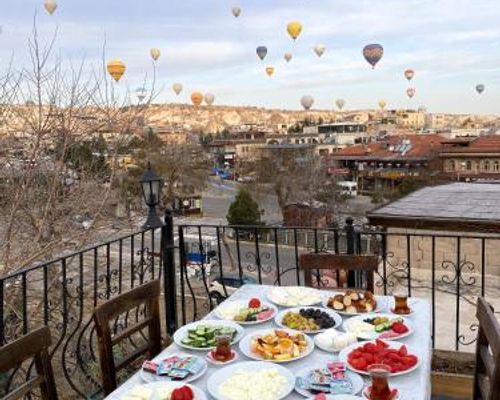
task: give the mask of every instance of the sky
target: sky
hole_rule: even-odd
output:
[[[56,52],[64,60],[74,63],[85,59],[89,66],[101,63],[104,40],[107,59],[120,58],[128,67],[119,85],[132,88],[140,87],[147,75],[151,79],[153,69],[149,51],[155,46],[163,52],[156,66],[157,83],[163,88],[156,102],[188,102],[191,91],[212,92],[217,104],[262,106],[272,108],[299,109],[302,95],[312,95],[315,99],[314,109],[332,109],[337,98],[344,98],[348,109],[375,108],[378,100],[385,99],[388,108],[415,108],[422,106],[433,112],[500,114],[500,4],[498,0],[57,0],[58,8],[52,17],[43,9],[43,0],[2,0],[0,47],[0,72],[5,70],[13,56],[17,67],[30,63],[27,45],[35,14],[41,40],[49,40],[57,28]],[[362,48],[371,42],[384,45],[384,56],[374,70],[362,57]],[[300,20],[305,28],[295,43],[286,32],[287,22]],[[255,48],[260,45],[267,45],[269,53],[263,62],[256,57]],[[177,98],[170,87],[175,82],[183,83],[185,91]],[[312,48],[321,43],[327,46],[325,54],[319,59]],[[413,68],[417,73],[410,83],[402,76],[406,68]],[[264,72],[266,65],[275,66],[275,74],[271,79]],[[410,100],[405,94],[409,86],[416,88],[416,96]],[[236,6],[242,7],[240,18],[234,18],[230,10]],[[473,88],[481,82],[487,89],[479,96]],[[295,58],[288,64],[283,58],[284,52],[292,52]]]

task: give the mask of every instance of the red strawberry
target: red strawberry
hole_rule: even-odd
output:
[[[261,307],[261,303],[259,299],[256,298],[252,298],[249,302],[248,307],[251,308],[257,308]]]

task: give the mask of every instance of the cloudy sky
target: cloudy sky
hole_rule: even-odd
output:
[[[192,90],[215,93],[217,104],[252,105],[280,108],[300,108],[300,97],[305,94],[314,95],[316,108],[332,108],[336,98],[345,98],[348,108],[373,108],[379,99],[385,99],[390,107],[416,107],[424,105],[433,112],[471,112],[500,114],[500,4],[498,0],[58,0],[59,7],[51,18],[43,8],[43,0],[1,0],[0,70],[5,69],[13,53],[17,65],[28,63],[27,42],[36,13],[41,38],[49,39],[54,29],[58,28],[57,52],[65,59],[75,62],[84,58],[90,63],[99,63],[105,38],[107,58],[121,58],[128,68],[121,86],[139,87],[146,73],[151,74],[150,48],[157,47],[163,52],[157,67],[158,81],[166,87],[158,100],[163,102],[186,101]],[[373,71],[360,54],[363,46],[369,43],[381,43],[385,50],[384,57]],[[303,35],[294,43],[286,34],[286,24],[291,20],[300,20],[304,26]],[[416,69],[416,75],[411,84],[418,92],[411,102],[404,93],[410,85],[402,75],[406,68]],[[178,100],[169,87],[175,82],[182,82],[186,89]],[[256,56],[255,47],[265,44],[270,50],[263,63]],[[318,43],[326,44],[327,50],[321,59],[311,50]],[[266,65],[276,66],[275,76],[269,79],[264,71]],[[240,6],[243,11],[238,20],[231,15],[232,6]],[[474,86],[484,82],[487,90],[480,96],[475,93]],[[290,51],[295,57],[288,65],[283,58],[283,53]]]

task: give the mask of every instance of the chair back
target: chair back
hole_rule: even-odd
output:
[[[121,294],[97,307],[94,312],[94,318],[98,342],[99,355],[104,391],[107,396],[117,388],[117,372],[128,366],[142,355],[147,355],[151,358],[157,355],[161,350],[161,330],[159,309],[160,281],[155,280],[134,288],[127,292]],[[148,329],[148,334],[144,336],[146,343],[139,346],[118,362],[114,362],[113,347],[127,339],[131,340],[131,336],[146,328]],[[139,309],[144,306],[144,318],[134,324],[127,324],[126,328],[115,333],[109,324],[114,322],[122,315],[130,311]],[[142,315],[142,312],[136,314]]]
[[[337,283],[340,287],[340,271],[358,271],[365,274],[366,287],[353,287],[349,289],[365,289],[374,292],[374,274],[378,269],[378,259],[376,256],[352,255],[340,255],[325,253],[309,253],[300,255],[299,260],[299,268],[304,271],[305,286],[313,286],[313,271],[322,270],[335,271],[337,274]]]
[[[485,298],[478,298],[477,315],[479,326],[476,353],[476,369],[474,379],[474,400],[500,400],[500,325],[494,314],[492,306],[486,302]]]
[[[40,388],[42,400],[57,400],[57,393],[50,359],[49,350],[51,344],[50,329],[46,326],[34,331],[0,348],[0,375],[19,367],[24,362],[33,358],[36,376],[30,378],[25,382],[6,395],[3,399],[17,399],[22,398],[34,390]]]

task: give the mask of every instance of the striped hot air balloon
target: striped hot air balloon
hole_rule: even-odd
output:
[[[125,64],[120,60],[119,59],[115,59],[108,62],[107,67],[108,72],[115,81],[118,82],[121,78],[125,72],[126,68]]]
[[[364,47],[363,51],[363,55],[366,60],[372,67],[373,68],[375,68],[375,65],[379,62],[382,57],[384,52],[383,47],[379,44],[369,44]]]

